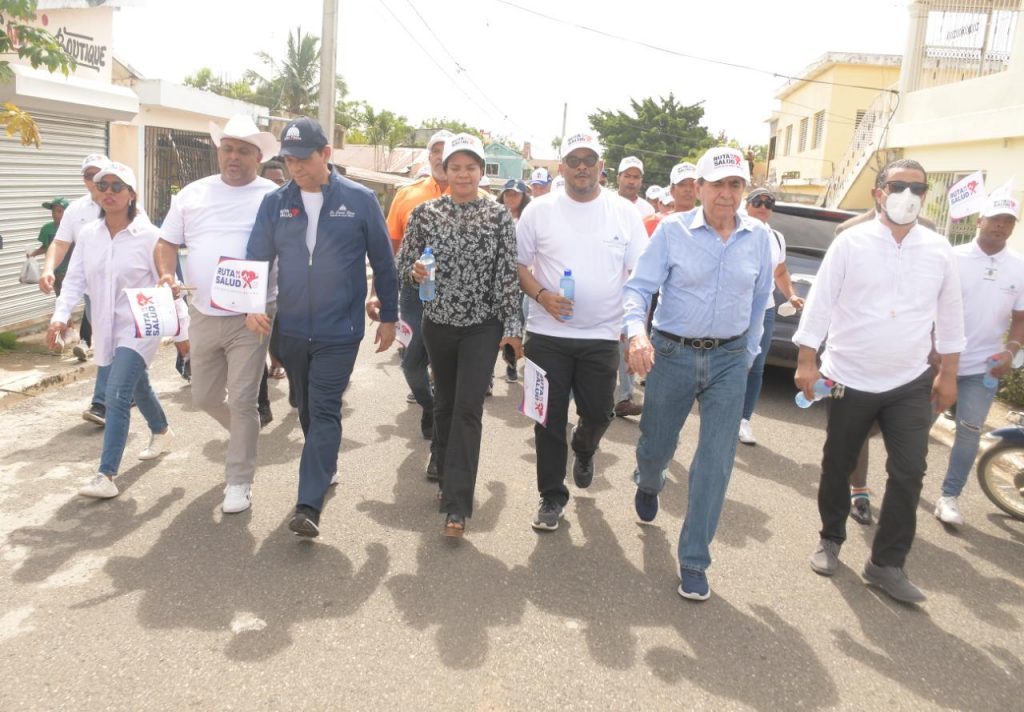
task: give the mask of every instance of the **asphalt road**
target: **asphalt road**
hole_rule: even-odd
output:
[[[851,523],[840,574],[829,580],[811,573],[806,560],[817,540],[816,494],[824,412],[794,408],[789,374],[770,370],[755,425],[759,446],[740,446],[709,574],[714,596],[704,604],[685,601],[676,594],[675,551],[699,417],[694,413],[684,431],[655,527],[636,525],[630,476],[638,430],[636,419],[615,420],[596,459],[598,474],[589,491],[575,491],[559,531],[539,534],[529,526],[536,504],[531,423],[516,411],[522,390],[499,379],[486,407],[476,513],[462,542],[443,539],[432,486],[422,477],[427,454],[394,352],[374,356],[367,340],[345,399],[341,483],[325,508],[320,541],[299,540],[285,528],[295,497],[301,432],[281,381],[272,386],[276,419],[262,434],[253,509],[238,516],[219,512],[226,434],[214,421],[191,407],[189,390],[172,370],[172,348],[161,349],[153,379],[177,434],[175,451],[157,462],[139,462],[145,426],[135,413],[116,500],[95,502],[74,496],[81,481],[96,471],[102,431],[78,418],[92,387],[80,382],[0,410],[0,570],[0,709],[103,709],[672,709],[1021,709],[1024,684],[1024,524],[999,515],[971,480],[964,500],[968,526],[949,533],[930,515],[949,449],[933,441],[909,575],[930,595],[923,607],[901,606],[865,586],[858,577],[874,530]],[[870,484],[882,488],[884,457],[875,443]]]

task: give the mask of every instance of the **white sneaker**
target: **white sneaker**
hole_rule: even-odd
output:
[[[149,443],[146,448],[139,453],[138,459],[143,461],[156,459],[161,455],[171,450],[171,442],[174,436],[173,431],[169,428],[162,434],[151,433]]]
[[[964,518],[960,511],[957,497],[951,497],[941,496],[937,501],[934,514],[942,523],[958,526],[964,524]]]
[[[746,419],[741,419],[739,427],[739,431],[738,438],[741,443],[749,445],[755,445],[757,441],[753,433],[750,421]]]
[[[340,478],[338,473],[335,473],[332,477],[330,482],[330,486],[335,486],[340,483]]]
[[[251,504],[251,484],[238,484],[234,485],[227,485],[224,490],[225,496],[221,508],[224,513],[240,513],[250,508]]]
[[[104,499],[118,496],[119,491],[114,481],[102,473],[98,473],[78,491],[81,496]]]

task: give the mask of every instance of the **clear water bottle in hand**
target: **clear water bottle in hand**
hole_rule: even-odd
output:
[[[436,293],[436,264],[431,247],[426,247],[419,261],[427,270],[427,278],[419,284],[419,297],[421,301],[433,301]]]
[[[991,357],[986,360],[986,370],[983,379],[983,386],[991,390],[995,390],[999,384],[999,379],[993,375],[992,370],[998,365],[998,361],[995,357]]]
[[[567,269],[564,272],[559,284],[559,292],[560,296],[564,297],[574,302],[575,285],[571,270]],[[562,316],[562,320],[566,321],[571,319],[573,315],[569,314],[569,315]]]
[[[835,384],[834,381],[820,377],[814,384],[813,389],[814,396],[813,400],[807,399],[803,391],[798,391],[795,397],[795,404],[801,408],[808,408],[815,402],[831,395],[831,391]]]

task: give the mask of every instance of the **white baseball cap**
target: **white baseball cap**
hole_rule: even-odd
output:
[[[563,158],[573,151],[581,148],[589,150],[595,153],[600,159],[603,152],[596,135],[590,132],[578,132],[568,135],[563,141],[561,147],[561,154]]]
[[[1020,202],[1013,198],[1009,191],[1000,189],[993,192],[988,198],[985,205],[980,214],[981,217],[986,218],[1002,215],[1008,215],[1016,219],[1020,219]]]
[[[534,170],[531,175],[530,182],[529,180],[530,185],[547,185],[552,182],[552,178],[548,170],[542,166]]]
[[[630,168],[637,168],[642,175],[644,172],[644,166],[642,161],[636,156],[626,156],[620,162],[617,171],[619,175]]]
[[[699,160],[696,168],[697,177],[708,182],[714,182],[729,177],[741,177],[746,183],[750,182],[749,167],[746,160],[740,151],[726,146],[720,146],[709,149]]]
[[[83,175],[88,168],[97,168],[102,169],[108,166],[111,162],[107,156],[100,154],[89,154],[83,161],[81,171]]]
[[[684,162],[674,166],[671,170],[670,177],[670,183],[674,185],[678,184],[687,179],[696,179],[697,175],[697,167],[693,164],[689,162]]]
[[[663,188],[657,185],[653,185],[648,187],[645,193],[645,197],[649,200],[656,199],[662,199],[663,195]]]
[[[100,169],[99,173],[95,175],[93,180],[98,183],[102,178],[109,175],[114,176],[120,180],[133,190],[136,190],[136,176],[131,168],[123,164],[116,162],[109,162],[106,166]]]
[[[565,180],[563,176],[559,175],[560,176],[555,177],[552,183],[551,188],[553,192],[564,188]]]
[[[441,129],[433,134],[427,142],[427,148],[428,152],[436,143],[443,143],[453,136],[452,132],[446,129]]]
[[[659,198],[660,202],[667,205],[674,203],[674,198],[669,187],[664,187]]]
[[[450,136],[445,142],[442,161],[446,165],[448,160],[455,152],[466,151],[478,157],[481,162],[485,162],[485,154],[483,145],[481,141],[477,136],[466,133],[461,133]]]

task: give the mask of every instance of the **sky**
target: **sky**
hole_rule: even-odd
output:
[[[339,0],[338,71],[347,81],[350,97],[405,116],[414,125],[430,117],[449,117],[519,142],[530,141],[536,157],[554,157],[551,140],[562,133],[563,107],[567,107],[567,131],[587,128],[587,115],[597,110],[628,110],[630,100],[673,95],[683,104],[704,102],[704,125],[746,145],[767,143],[767,120],[777,103],[773,97],[788,81],[776,75],[797,75],[827,51],[902,54],[908,25],[907,0],[721,0],[717,2],[637,0],[627,3],[559,0]],[[259,68],[256,51],[284,57],[287,34],[296,27],[320,36],[323,10],[320,0],[228,0],[132,0],[114,14],[114,53],[146,76],[178,82],[205,65],[229,79],[239,79],[246,68]],[[707,59],[748,67],[723,66]],[[607,34],[583,30],[580,24]]]

